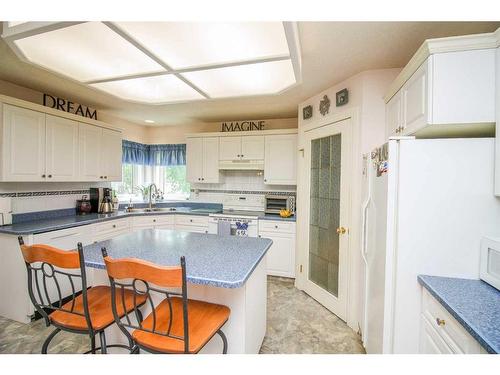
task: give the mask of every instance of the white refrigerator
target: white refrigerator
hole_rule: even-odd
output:
[[[458,139],[415,139],[411,137],[393,138],[386,144],[376,149],[365,158],[362,215],[362,256],[365,263],[365,284],[364,323],[362,329],[363,342],[368,353],[419,353],[421,314],[421,289],[416,278],[420,274],[478,279],[479,275],[479,253],[481,236],[500,233],[500,200],[493,195],[494,163],[494,138]]]

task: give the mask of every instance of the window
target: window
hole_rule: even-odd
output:
[[[122,182],[112,183],[112,188],[116,190],[119,201],[128,201],[131,199],[134,201],[141,201],[148,196],[146,188],[153,182],[162,193],[165,200],[184,200],[188,198],[190,194],[190,185],[186,180],[186,165],[176,166],[150,166],[127,164],[122,164]],[[143,192],[146,194],[143,198]]]

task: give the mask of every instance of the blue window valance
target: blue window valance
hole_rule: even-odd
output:
[[[152,145],[148,145],[130,141],[123,140],[122,145],[123,152],[122,155],[122,162],[125,164],[133,164],[159,166],[171,166],[186,165],[186,144],[172,144]]]

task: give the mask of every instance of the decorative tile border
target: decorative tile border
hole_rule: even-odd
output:
[[[200,193],[207,193],[230,194],[244,194],[267,195],[279,195],[292,196],[296,196],[296,192],[286,191],[254,191],[232,190],[221,190],[199,189],[191,189],[191,192],[195,192],[196,190]]]
[[[34,192],[22,192],[4,193],[0,193],[0,197],[13,197],[11,198],[20,197],[18,198],[25,197],[38,197],[43,196],[66,195],[81,195],[85,194],[89,195],[90,194],[90,190],[67,190],[63,191],[56,191]]]

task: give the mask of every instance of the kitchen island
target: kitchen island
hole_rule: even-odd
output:
[[[180,257],[185,256],[188,287],[188,298],[223,304],[231,309],[230,319],[222,328],[228,339],[228,353],[258,353],[266,331],[266,309],[267,285],[265,261],[265,255],[272,243],[270,239],[215,235],[156,229],[147,229],[128,234],[121,235],[109,240],[95,243],[84,247],[85,260],[89,282],[95,285],[109,284],[100,248],[105,247],[112,258],[123,258],[134,257],[159,264],[172,266],[180,264]],[[222,353],[222,341],[218,336],[214,336],[201,353]],[[116,326],[112,326],[106,331],[109,343],[126,342],[125,338]],[[144,313],[149,314],[149,310],[145,309]]]

